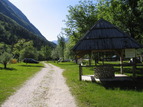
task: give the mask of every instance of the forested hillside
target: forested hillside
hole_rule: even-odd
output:
[[[48,45],[52,47],[52,45],[47,41],[43,38],[40,37],[36,35],[31,32],[30,32],[26,29],[18,24],[14,21],[8,17],[4,15],[1,12],[0,14],[0,42],[2,42],[6,44],[10,45],[14,44],[18,42],[18,40],[22,39],[26,39],[27,41],[32,40],[33,40],[34,44],[35,47],[39,48],[44,45]]]
[[[16,43],[20,39],[26,39],[27,41],[29,40],[33,40],[34,44],[35,47],[36,45],[36,48],[39,48],[44,45],[47,45],[51,47],[54,47],[55,45],[54,43],[50,42],[41,34],[37,28],[33,26],[27,18],[20,10],[7,0],[1,0],[0,3],[0,33],[1,31],[0,38],[0,42],[3,42],[10,45]]]
[[[37,28],[33,26],[27,18],[20,10],[7,0],[0,0],[0,63],[4,64],[6,69],[6,64],[8,63],[10,59],[14,59],[18,61],[22,61],[25,58],[33,58],[39,60],[45,60],[50,59],[51,51],[55,46],[55,44],[49,41],[41,34]]]
[[[36,27],[32,25],[25,15],[16,7],[10,2],[7,0],[0,0],[0,12],[9,17],[15,21],[20,25],[27,29],[29,30],[27,31],[33,32],[35,34],[44,38],[44,36],[40,33]]]

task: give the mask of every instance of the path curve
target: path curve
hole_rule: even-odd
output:
[[[63,70],[51,64],[48,64],[44,63],[45,67],[40,71],[33,77],[29,80],[13,95],[8,98],[2,105],[2,107],[76,107],[76,104],[74,98],[71,94],[68,87],[65,82],[65,80],[62,74]]]

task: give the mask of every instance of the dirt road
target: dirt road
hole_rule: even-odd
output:
[[[63,76],[62,75],[63,70],[53,65],[44,63],[45,67],[40,71],[33,77],[29,80],[13,95],[3,104],[2,103],[2,107],[76,107],[76,104],[74,98],[71,94],[69,90],[69,89],[65,83],[65,80]]]

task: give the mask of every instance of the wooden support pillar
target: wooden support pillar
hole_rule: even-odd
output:
[[[120,59],[120,65],[121,63],[120,69],[120,73],[123,74],[123,56],[121,54]]]
[[[104,66],[104,53],[103,55],[102,63]]]
[[[136,76],[136,60],[137,59],[133,58],[133,78],[137,77]]]
[[[120,57],[120,65],[121,63],[120,69],[120,73],[123,74],[123,60],[124,50],[120,50],[115,52],[117,52],[117,53]]]
[[[82,78],[82,67],[80,63],[79,65],[79,79],[81,82]]]
[[[133,78],[137,77],[136,76],[136,65],[134,63],[133,68]]]
[[[75,56],[75,63],[78,64],[77,56]]]
[[[89,54],[89,64],[91,67],[91,51]]]

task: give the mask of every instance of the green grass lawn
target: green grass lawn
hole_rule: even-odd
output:
[[[132,82],[127,81],[121,82],[111,82],[99,83],[93,82],[79,81],[78,69],[78,65],[75,64],[71,62],[65,62],[63,63],[51,63],[53,64],[60,67],[66,71],[62,72],[66,79],[66,81],[72,93],[75,97],[78,103],[78,106],[81,107],[143,107],[143,83],[142,78],[140,82],[136,81]],[[86,74],[93,74],[93,68],[84,68],[83,73]],[[129,73],[128,71],[127,73]]]
[[[43,67],[43,64],[42,63],[36,64],[31,64],[20,63],[16,64],[10,64],[6,67],[8,67],[7,69],[3,69],[3,65],[1,63],[0,66],[0,105],[11,95],[19,88],[20,88],[21,85],[28,79]]]

